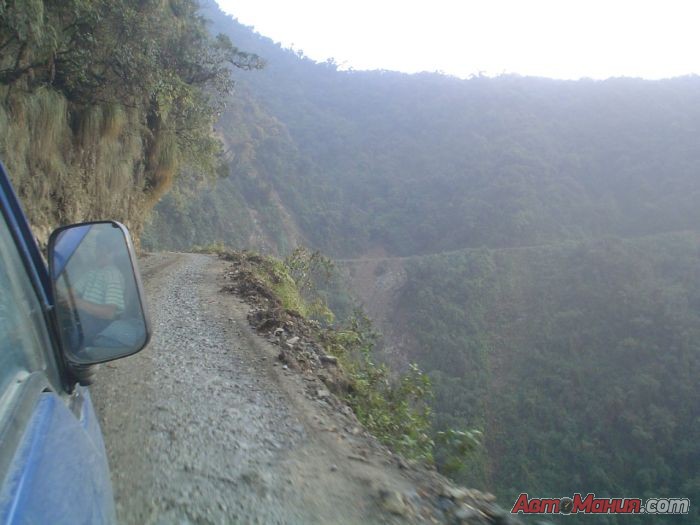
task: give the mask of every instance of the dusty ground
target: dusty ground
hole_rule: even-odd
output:
[[[245,318],[249,307],[233,296],[220,292],[224,263],[207,255],[162,253],[146,256],[141,265],[155,334],[150,346],[138,355],[102,366],[92,391],[103,430],[111,468],[119,521],[123,523],[401,523],[420,519],[416,513],[406,513],[404,503],[391,501],[394,494],[401,493],[408,507],[415,489],[408,472],[398,467],[396,460],[358,428],[353,415],[336,411],[310,392],[323,386],[286,369],[276,360],[278,349],[253,332]]]

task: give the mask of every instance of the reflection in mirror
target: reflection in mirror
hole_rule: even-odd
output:
[[[56,297],[57,311],[64,348],[69,359],[78,364],[88,364],[106,361],[134,353],[144,346],[148,337],[147,323],[125,233],[117,223],[97,223],[70,227],[59,232],[52,245],[51,271]]]

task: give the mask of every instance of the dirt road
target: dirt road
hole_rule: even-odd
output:
[[[354,416],[332,410],[324,400],[308,395],[313,381],[285,369],[275,359],[278,349],[252,332],[245,317],[249,308],[235,297],[220,292],[223,262],[206,255],[162,253],[146,257],[141,264],[155,335],[149,347],[135,356],[102,366],[92,392],[105,437],[120,522],[125,524],[174,523],[404,523],[408,518],[400,501],[391,502],[391,494],[402,493],[405,502],[415,490],[402,471],[356,425]]]

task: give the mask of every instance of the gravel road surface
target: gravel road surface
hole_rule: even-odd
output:
[[[404,522],[398,515],[382,512],[376,495],[390,491],[411,492],[412,486],[353,425],[352,415],[338,413],[321,400],[308,395],[310,380],[282,368],[275,360],[277,349],[252,332],[245,317],[249,308],[234,296],[220,292],[224,262],[207,255],[160,253],[144,257],[141,267],[155,335],[149,347],[137,355],[101,366],[92,392],[105,436],[120,523],[130,524],[223,523],[385,523]]]

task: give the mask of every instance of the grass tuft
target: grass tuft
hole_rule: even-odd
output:
[[[128,123],[129,119],[127,114],[122,106],[117,104],[110,104],[105,106],[103,111],[102,134],[101,132],[103,138],[111,141],[119,138]]]

